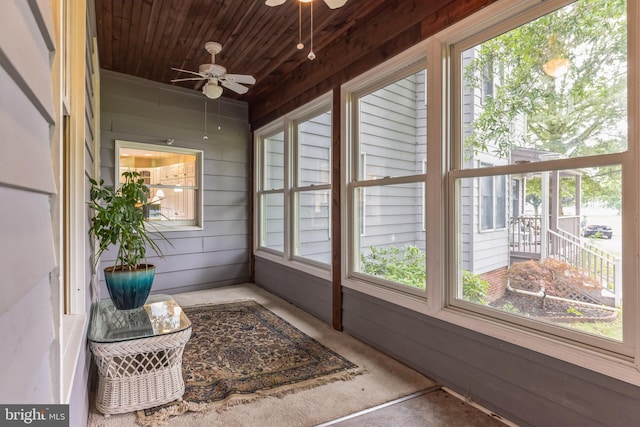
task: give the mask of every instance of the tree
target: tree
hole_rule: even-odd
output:
[[[507,157],[514,146],[546,150],[569,157],[573,157],[622,151],[626,145],[626,127],[621,126],[626,116],[626,2],[622,0],[582,0],[480,44],[475,57],[465,71],[465,82],[472,87],[479,88],[489,79],[496,81],[497,86],[485,100],[480,116],[474,121],[472,134],[467,138],[467,148],[474,152],[494,150],[502,157]],[[554,77],[545,74],[544,68],[549,59],[569,59],[569,68],[563,76]],[[526,117],[526,131],[515,139],[512,123]]]
[[[581,0],[478,45],[472,61],[465,69],[465,82],[469,87],[479,89],[489,81],[496,84],[484,99],[482,110],[473,122],[473,130],[465,141],[467,153],[473,153],[494,151],[496,155],[507,159],[515,146],[550,151],[566,157],[574,157],[619,152],[626,149],[627,81],[626,1],[622,0]],[[599,201],[611,207],[620,208],[620,171],[595,169],[583,177],[584,197],[585,201]],[[545,64],[552,59],[570,65],[564,75],[553,77],[545,73]],[[524,123],[524,132],[514,132],[514,123]]]

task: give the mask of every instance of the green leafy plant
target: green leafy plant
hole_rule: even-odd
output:
[[[371,246],[367,255],[361,255],[361,268],[363,273],[375,276],[416,288],[425,289],[426,283],[426,253],[413,245],[407,245],[401,248],[393,246],[388,248],[379,248]],[[482,304],[486,304],[486,298],[489,286],[488,282],[477,275],[465,270],[463,274],[463,296],[465,300]]]
[[[425,253],[416,246],[411,245],[407,245],[401,248],[393,246],[389,248],[379,248],[371,246],[367,255],[361,255],[361,268],[363,273],[375,276],[406,285],[421,289],[425,289],[426,275],[426,262]]]
[[[515,314],[519,313],[519,312],[518,308],[514,306],[511,302],[509,302],[502,305],[502,311],[513,313]]]
[[[582,317],[583,315],[583,313],[576,308],[574,307],[570,307],[567,309],[567,313],[574,316],[578,317]]]
[[[96,266],[101,254],[112,245],[116,245],[117,249],[116,262],[113,270],[135,270],[141,265],[146,266],[146,256],[147,244],[158,256],[163,257],[161,249],[155,241],[150,237],[144,218],[143,208],[147,201],[147,194],[149,190],[137,171],[123,172],[124,182],[117,188],[104,185],[104,180],[97,181],[90,178],[91,187],[89,208],[95,213],[90,220],[89,234],[97,239],[98,245],[95,262]],[[162,233],[157,233],[160,237],[167,241]]]
[[[481,304],[486,304],[486,297],[488,293],[489,285],[487,281],[483,279],[478,275],[476,275],[467,270],[463,270],[463,296],[464,300]]]

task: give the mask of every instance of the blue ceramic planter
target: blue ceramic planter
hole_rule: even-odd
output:
[[[119,270],[115,271],[111,268],[104,269],[107,288],[111,299],[118,310],[129,310],[139,308],[143,306],[151,290],[155,272],[155,265],[146,264],[147,268],[131,271],[123,271]]]

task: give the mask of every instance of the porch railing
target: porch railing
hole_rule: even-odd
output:
[[[621,268],[620,259],[614,255],[581,240],[579,237],[560,229],[556,231],[548,231],[549,237],[547,240],[547,254],[552,257],[563,261],[575,267],[583,274],[594,279],[614,295],[615,304],[619,305],[621,298]]]
[[[546,236],[542,236],[541,216],[522,216],[511,218],[509,226],[509,240],[512,255],[522,258],[540,259],[543,245],[546,256],[561,260],[573,266],[583,274],[594,279],[614,295],[614,302],[616,306],[620,305],[622,296],[621,277],[621,262],[620,258],[586,242],[575,234],[561,229],[554,231],[549,230]]]

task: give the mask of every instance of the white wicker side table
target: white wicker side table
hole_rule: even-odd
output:
[[[191,323],[179,305],[169,295],[152,295],[141,309],[121,311],[115,308],[109,298],[93,304],[88,336],[97,367],[99,380],[96,398],[96,409],[106,415],[128,412],[148,408],[181,399],[185,389],[182,373],[182,356],[185,345],[191,334]]]

